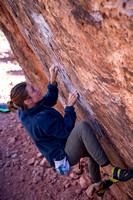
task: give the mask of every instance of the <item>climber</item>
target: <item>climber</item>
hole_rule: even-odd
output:
[[[43,154],[50,164],[50,165],[55,167],[58,173],[65,174],[69,172],[71,166],[77,164],[82,157],[88,157],[88,166],[91,177],[94,183],[93,191],[95,191],[98,196],[103,196],[106,189],[111,186],[113,182],[122,181],[126,181],[133,178],[133,170],[127,170],[112,166],[110,162],[97,139],[91,127],[88,122],[82,121],[78,123],[74,126],[76,118],[76,114],[74,110],[74,106],[78,98],[77,92],[73,92],[73,93],[69,95],[64,117],[56,110],[52,107],[57,103],[58,95],[58,89],[56,80],[58,72],[58,68],[55,66],[50,69],[50,81],[47,86],[48,90],[46,95],[43,97],[39,89],[26,82],[23,82],[18,84],[12,88],[10,96],[11,99],[8,103],[8,108],[13,112],[18,109],[18,113],[19,119],[22,124],[25,128],[27,132],[41,153]],[[99,165],[100,166],[107,171],[109,171],[109,179],[104,181],[101,180],[100,169]]]

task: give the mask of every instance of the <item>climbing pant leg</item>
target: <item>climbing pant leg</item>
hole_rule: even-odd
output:
[[[94,182],[98,182],[95,177],[97,176],[99,180],[100,175],[99,166],[100,165],[102,165],[107,162],[108,159],[103,150],[94,133],[92,128],[91,127],[88,123],[83,121],[84,122],[79,122],[73,129],[70,134],[66,142],[65,151],[68,157],[69,162],[71,166],[77,164],[82,157],[88,156],[90,164],[89,165],[89,171],[92,166],[95,170],[92,169],[90,172],[93,180]]]
[[[92,180],[94,183],[98,183],[101,179],[100,171],[99,166],[99,164],[90,156],[88,156],[88,169],[91,176]]]

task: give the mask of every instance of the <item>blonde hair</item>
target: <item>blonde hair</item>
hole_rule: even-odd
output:
[[[10,98],[11,100],[7,102],[7,106],[10,111],[12,112],[16,112],[18,108],[26,109],[26,107],[24,103],[25,100],[29,98],[29,97],[28,93],[26,89],[27,84],[26,82],[22,82],[18,84],[13,87],[10,94]]]

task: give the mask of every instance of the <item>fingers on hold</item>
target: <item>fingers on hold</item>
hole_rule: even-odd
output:
[[[77,91],[76,92],[75,90],[74,95],[78,97],[78,95],[79,95]]]
[[[52,71],[56,71],[54,70],[58,67],[56,66],[51,66],[50,69]]]
[[[56,67],[55,70],[57,72],[60,70]]]
[[[59,70],[59,67],[55,65],[54,68],[54,69]]]

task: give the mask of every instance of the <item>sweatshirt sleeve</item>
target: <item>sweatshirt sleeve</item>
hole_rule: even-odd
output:
[[[57,103],[58,95],[58,86],[57,88],[58,84],[56,82],[56,85],[53,85],[49,83],[47,86],[48,92],[47,90],[47,94],[43,97],[43,101],[45,105],[52,107]]]
[[[64,124],[69,125],[70,129],[71,129],[71,131],[74,126],[76,118],[76,113],[73,106],[66,106],[65,111],[64,120]]]
[[[36,133],[40,135],[42,138],[44,135],[49,136],[53,136],[57,138],[67,139],[66,138],[68,137],[74,126],[76,118],[76,114],[73,107],[71,106],[67,106],[65,110],[65,114],[63,119],[62,117],[62,120],[55,116],[50,113],[46,115],[39,116],[39,119],[37,119],[37,123],[34,123],[36,128]]]

